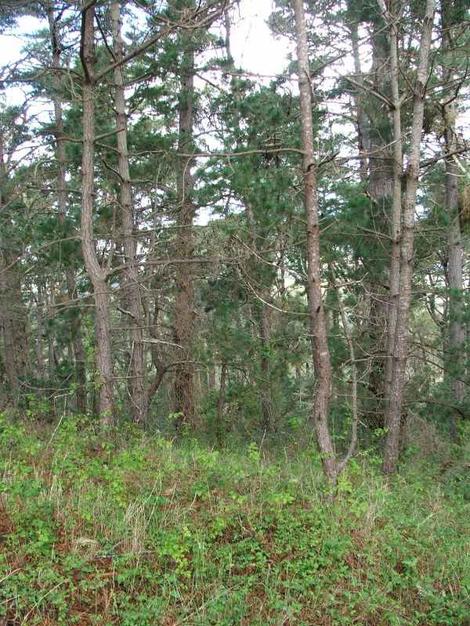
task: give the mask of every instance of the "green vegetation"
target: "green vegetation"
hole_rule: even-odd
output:
[[[107,625],[134,626],[175,625],[222,626],[313,625],[462,625],[468,622],[468,559],[465,555],[465,533],[468,529],[468,495],[465,491],[465,449],[442,447],[437,455],[424,455],[415,447],[404,459],[400,474],[388,482],[380,473],[380,455],[363,451],[350,464],[340,478],[335,499],[327,492],[315,448],[291,443],[284,449],[262,443],[216,450],[194,439],[184,439],[177,444],[133,427],[110,429],[104,435],[95,422],[82,418],[66,418],[54,426],[38,429],[37,422],[17,424],[0,418],[0,623],[15,625]]]

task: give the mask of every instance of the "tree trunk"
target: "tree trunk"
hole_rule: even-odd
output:
[[[271,389],[271,374],[270,359],[268,355],[269,350],[270,332],[269,314],[268,307],[262,300],[255,300],[253,308],[253,317],[257,318],[258,332],[258,338],[260,345],[260,363],[261,381],[258,380],[258,386],[259,390],[262,427],[265,432],[269,432],[273,430],[273,409]],[[264,286],[261,289],[261,297],[267,302],[270,298],[270,288],[265,286],[266,281],[263,280],[259,272],[257,273],[259,258],[263,251],[258,243],[258,239],[254,212],[252,207],[248,201],[245,201],[245,209],[249,230],[249,236],[250,244],[254,253],[252,257],[254,260],[252,270],[257,277],[256,283]]]
[[[62,227],[65,223],[67,206],[66,161],[64,130],[62,105],[59,93],[61,80],[58,70],[60,66],[61,45],[57,19],[54,13],[53,2],[48,5],[47,11],[52,51],[52,66],[54,70],[53,77],[53,98],[56,148],[57,172],[57,199],[59,215],[59,221]],[[76,392],[76,408],[79,413],[85,414],[87,409],[86,396],[86,365],[85,352],[82,339],[81,322],[80,312],[78,308],[73,311],[70,328],[70,332],[74,357]],[[76,286],[74,270],[70,267],[66,267],[65,272],[67,291],[70,302],[76,298]]]
[[[393,130],[389,108],[386,103],[374,94],[379,93],[388,97],[391,90],[391,64],[389,47],[379,6],[372,5],[367,19],[371,22],[372,66],[370,72],[374,90],[367,94],[366,82],[362,79],[357,25],[354,21],[350,26],[351,39],[354,59],[356,80],[360,87],[355,95],[359,154],[363,155],[360,161],[360,172],[361,182],[367,182],[367,190],[370,201],[368,209],[369,228],[377,233],[371,252],[364,257],[367,269],[366,283],[370,305],[367,332],[368,342],[366,348],[369,354],[365,379],[370,400],[364,405],[364,419],[371,428],[384,427],[384,399],[386,391],[385,381],[387,342],[388,295],[383,286],[393,279],[387,275],[388,250],[384,250],[384,242],[393,227],[394,170],[392,154],[393,150]],[[368,160],[364,156],[364,149],[368,150]]]
[[[455,95],[451,93],[445,95],[447,102],[443,104],[442,111],[444,125],[446,182],[445,183],[445,204],[449,222],[447,234],[447,274],[449,293],[448,326],[444,365],[445,373],[452,395],[453,402],[459,406],[463,403],[465,394],[464,377],[465,328],[464,323],[463,296],[463,246],[459,215],[459,196],[458,191],[459,169],[452,155],[458,148],[458,144],[455,125],[457,110]],[[441,0],[442,47],[444,54],[451,55],[453,45],[451,28],[455,25],[452,14],[453,2]],[[453,411],[450,416],[450,429],[453,439],[457,439],[457,424],[459,417],[458,412]],[[448,64],[444,71],[444,83],[451,82],[453,78],[452,70]]]
[[[21,277],[16,266],[16,257],[1,249],[0,254],[0,323],[3,342],[3,362],[8,385],[8,394],[10,402],[14,405],[18,404],[21,392],[21,381],[27,376],[29,361],[29,349],[27,329],[27,314],[23,304],[21,288]]]
[[[336,482],[337,468],[334,448],[328,425],[328,415],[331,392],[332,374],[321,285],[320,230],[319,225],[317,183],[317,168],[313,148],[312,89],[308,56],[308,45],[303,0],[292,0],[295,13],[300,100],[302,136],[302,143],[304,154],[303,166],[304,172],[304,198],[307,226],[307,290],[312,351],[316,385],[312,416],[325,474],[330,483]]]
[[[191,172],[192,158],[184,155],[193,152],[193,139],[194,55],[193,44],[191,35],[183,34],[182,39],[183,50],[180,73],[179,122],[177,189],[177,229],[175,251],[179,258],[190,260],[193,255],[193,222],[195,214],[195,207],[193,201],[193,178]],[[192,362],[192,353],[194,318],[194,279],[191,263],[182,263],[176,265],[176,294],[174,316],[175,343],[181,347],[182,360],[175,368],[174,389],[174,407],[179,416],[176,423],[178,428],[183,424],[194,426],[195,417],[194,396],[194,370]]]
[[[369,150],[370,145],[369,134],[368,121],[363,102],[364,95],[359,89],[354,98],[356,109],[356,120],[358,144],[358,149],[360,157],[360,178],[363,183],[368,179],[368,160],[366,154]],[[355,79],[362,85],[362,72],[359,45],[358,24],[354,21],[350,26],[350,31],[354,62]]]
[[[216,436],[218,445],[221,446],[223,442],[224,434],[225,436],[224,421],[224,410],[226,398],[227,367],[227,363],[222,363],[221,367],[220,384],[218,397],[217,401],[216,418]]]
[[[270,432],[276,427],[273,423],[273,408],[271,394],[271,375],[270,358],[268,354],[270,335],[270,327],[267,306],[260,302],[259,319],[259,332],[261,347],[261,352],[260,365],[262,378],[260,391],[261,403],[262,425],[265,432]]]
[[[100,266],[96,251],[93,233],[94,177],[95,108],[94,53],[94,20],[95,8],[94,3],[83,0],[81,45],[80,56],[84,71],[82,88],[83,108],[83,144],[82,167],[82,202],[81,225],[82,251],[86,269],[93,286],[95,302],[96,348],[96,358],[99,381],[99,415],[103,424],[109,424],[113,422],[114,400],[114,392],[113,367],[111,347],[110,316],[110,301],[106,273]]]
[[[21,276],[18,265],[19,254],[15,249],[14,239],[2,232],[0,236],[0,320],[1,334],[3,341],[3,361],[8,387],[7,399],[14,405],[18,405],[21,389],[21,381],[27,376],[29,364],[28,316],[23,302]],[[3,132],[0,128],[0,213],[6,226],[10,219],[4,207],[8,202],[8,177],[5,164],[5,149]]]
[[[121,211],[125,258],[126,263],[125,272],[125,297],[129,312],[131,328],[130,334],[131,346],[131,358],[129,367],[130,381],[130,393],[132,405],[133,421],[138,424],[146,421],[147,413],[147,403],[145,357],[143,338],[143,312],[139,282],[138,269],[136,262],[136,240],[134,236],[134,210],[129,169],[129,161],[127,139],[127,120],[123,74],[121,65],[114,69],[116,126],[117,133],[118,165],[120,192],[119,202]],[[115,61],[121,61],[124,56],[124,46],[121,31],[120,1],[114,1],[111,6],[111,13]]]
[[[403,202],[403,214],[400,253],[400,274],[397,307],[397,314],[394,345],[392,376],[389,393],[389,400],[386,412],[387,435],[385,444],[383,468],[385,474],[396,472],[399,453],[400,427],[405,379],[405,370],[408,347],[408,323],[411,300],[414,245],[414,233],[416,198],[420,166],[420,152],[424,113],[424,105],[429,64],[435,6],[435,0],[427,0],[420,45],[418,66],[414,92],[413,109],[409,159],[405,176],[406,184]]]
[[[400,279],[400,247],[402,204],[403,147],[402,143],[401,102],[399,84],[400,72],[398,58],[398,35],[397,16],[391,15],[386,11],[385,4],[382,0],[378,2],[383,8],[385,20],[389,28],[390,60],[390,76],[392,100],[393,140],[393,181],[391,227],[390,232],[392,243],[390,263],[387,326],[385,375],[385,406],[388,406],[392,380],[393,360],[393,351],[395,339]]]

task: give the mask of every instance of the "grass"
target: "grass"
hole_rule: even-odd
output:
[[[35,430],[32,426],[13,424],[0,417],[0,624],[7,626],[32,625],[210,626],[415,625],[465,625],[468,621],[468,555],[464,547],[469,517],[461,461],[409,460],[393,483],[386,483],[379,473],[379,459],[366,452],[353,461],[341,480],[335,501],[326,495],[317,454],[313,450],[265,452],[252,443],[242,449],[214,451],[191,439],[177,445],[157,436],[149,436],[131,428],[102,435],[88,421],[70,418],[63,421],[56,430]]]

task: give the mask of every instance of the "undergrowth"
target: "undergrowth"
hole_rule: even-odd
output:
[[[7,626],[32,625],[210,626],[417,625],[464,625],[468,622],[468,557],[465,540],[469,517],[465,491],[464,462],[446,459],[417,461],[411,453],[397,478],[387,484],[379,473],[380,460],[371,453],[363,453],[353,460],[339,483],[336,499],[329,498],[322,481],[319,458],[313,450],[268,452],[252,443],[243,449],[214,451],[191,439],[177,445],[160,437],[146,435],[132,428],[100,434],[90,421],[70,417],[48,432],[0,419],[0,624]]]

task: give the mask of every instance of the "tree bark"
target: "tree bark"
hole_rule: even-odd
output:
[[[447,343],[444,363],[445,373],[452,395],[453,402],[459,407],[463,402],[465,394],[464,375],[465,332],[463,302],[463,264],[464,254],[459,215],[459,195],[458,191],[459,169],[452,155],[458,148],[458,142],[456,132],[456,123],[457,107],[456,94],[446,94],[446,101],[442,107],[442,113],[444,124],[445,158],[445,205],[448,216],[449,224],[447,235],[447,276],[449,292]],[[441,0],[442,47],[444,55],[451,55],[453,46],[451,27],[455,25],[452,14],[454,2]],[[460,416],[456,410],[450,413],[450,431],[453,439],[457,439],[457,424]],[[453,78],[452,66],[444,69],[444,83],[451,82]]]
[[[194,49],[191,35],[183,34],[181,42],[183,48],[180,72],[179,127],[177,179],[177,229],[175,249],[178,258],[190,259],[193,255],[193,222],[195,215],[195,208],[193,200],[193,179],[191,171],[193,159],[181,155],[191,153],[193,149],[194,66]],[[182,360],[175,368],[174,389],[174,410],[179,416],[176,423],[178,429],[183,424],[194,426],[195,417],[194,394],[194,370],[192,362],[192,352],[194,321],[194,279],[191,263],[176,265],[176,295],[174,313],[174,321],[175,343],[181,347]]]
[[[414,88],[413,111],[408,164],[405,176],[405,191],[403,200],[402,231],[400,245],[400,272],[394,345],[392,375],[388,397],[389,399],[386,414],[387,434],[384,453],[383,470],[386,474],[394,473],[397,468],[399,453],[400,427],[405,379],[405,371],[408,348],[408,322],[411,302],[416,198],[420,166],[420,152],[424,113],[424,106],[428,74],[435,6],[435,0],[427,0],[421,36],[417,74]]]
[[[119,183],[120,187],[119,201],[122,219],[122,224],[125,258],[125,297],[130,315],[130,325],[131,355],[129,367],[130,379],[130,394],[132,406],[133,422],[138,423],[145,423],[147,416],[147,402],[145,356],[143,337],[143,312],[139,282],[138,269],[136,262],[136,240],[134,236],[134,208],[130,178],[127,136],[127,121],[125,95],[122,65],[117,65],[114,70],[115,96],[114,94],[116,121]],[[121,32],[121,1],[114,1],[111,6],[111,16],[114,46],[114,53],[115,61],[121,62],[124,57],[124,44]]]
[[[67,206],[66,162],[65,139],[62,104],[59,93],[61,81],[58,71],[60,67],[61,45],[57,19],[54,12],[53,2],[49,2],[47,9],[52,53],[53,83],[53,99],[55,131],[57,170],[57,200],[59,215],[59,222],[63,226],[65,222]],[[76,391],[76,408],[79,413],[85,414],[87,409],[86,386],[86,360],[82,337],[80,312],[78,309],[73,311],[70,328],[70,333],[74,358]],[[68,297],[72,302],[76,296],[76,284],[74,270],[70,267],[66,267],[65,274]]]
[[[84,71],[82,87],[83,113],[82,194],[81,231],[82,251],[87,272],[93,285],[95,305],[96,343],[96,358],[99,381],[99,415],[103,424],[112,424],[114,409],[114,382],[111,343],[110,318],[110,299],[107,281],[107,273],[100,266],[96,251],[93,230],[94,188],[95,96],[94,64],[94,22],[95,8],[94,3],[83,0],[81,43],[80,56]]]
[[[390,255],[389,290],[387,310],[386,352],[384,385],[385,393],[385,407],[387,407],[390,400],[389,396],[392,384],[393,360],[398,305],[400,278],[400,248],[402,205],[403,146],[402,135],[401,108],[402,104],[399,84],[400,72],[398,56],[398,16],[388,10],[384,0],[377,0],[388,30],[390,82],[392,109],[393,170],[392,205],[390,228],[390,234],[392,245]],[[396,3],[391,3],[392,11],[396,9]]]
[[[21,394],[21,381],[27,376],[29,361],[29,347],[27,327],[27,314],[24,306],[21,285],[21,276],[16,266],[17,257],[4,248],[0,253],[0,324],[3,341],[3,362],[8,385],[8,392],[9,400],[13,405],[17,405]]]
[[[304,201],[307,225],[307,290],[312,353],[316,383],[312,417],[326,477],[331,483],[335,483],[337,476],[337,467],[334,448],[328,424],[328,417],[332,380],[331,364],[321,284],[320,232],[319,221],[317,184],[317,166],[313,148],[312,87],[308,56],[308,45],[303,0],[292,0],[295,16],[300,99],[302,143],[304,154],[303,164],[304,184]]]
[[[29,358],[28,319],[27,312],[23,303],[21,274],[18,265],[19,254],[16,249],[15,242],[2,232],[0,236],[0,325],[3,342],[3,362],[8,385],[7,400],[14,406],[18,404],[21,390],[21,382],[27,375],[29,367]],[[8,204],[9,188],[8,176],[5,162],[6,154],[3,129],[0,127],[0,213],[6,226],[10,219],[4,208]]]

